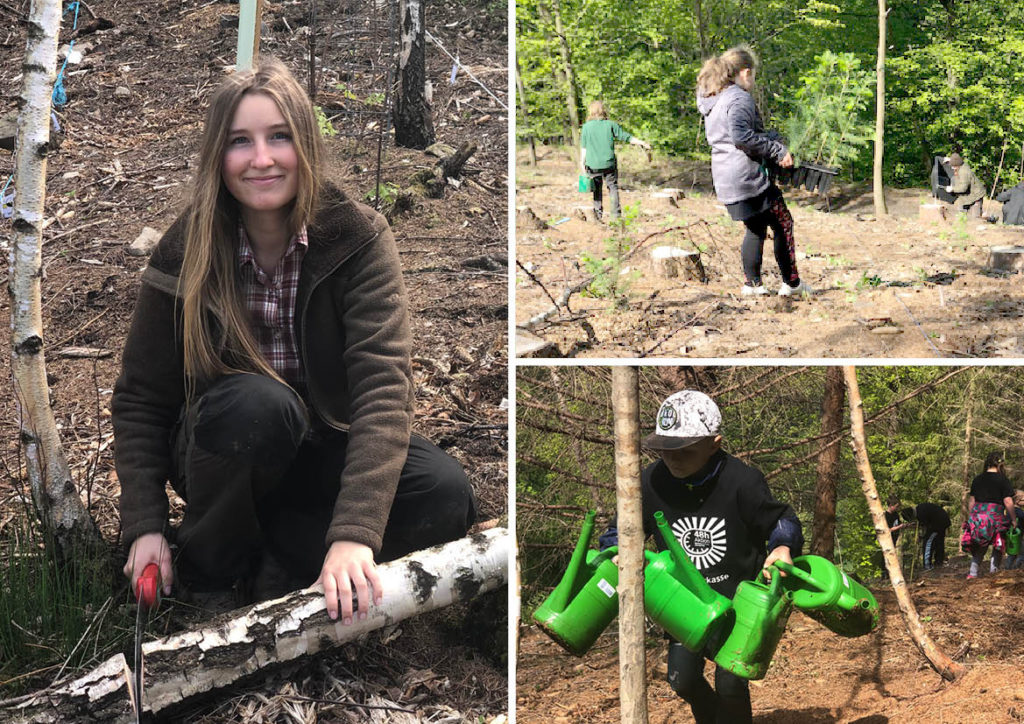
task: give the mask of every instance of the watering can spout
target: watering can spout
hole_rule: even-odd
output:
[[[595,525],[596,511],[592,510],[586,513],[579,538],[564,575],[557,587],[551,594],[550,605],[557,610],[563,610],[582,585],[579,579],[581,570],[583,570],[586,559],[587,548]]]
[[[662,511],[657,511],[654,515],[658,529],[674,564],[673,576],[687,587],[700,600],[706,603],[716,600],[718,596],[692,562],[668,524]]]

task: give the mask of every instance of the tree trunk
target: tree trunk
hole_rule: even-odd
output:
[[[887,18],[886,0],[878,0],[878,45],[876,65],[877,86],[876,91],[876,120],[873,177],[873,195],[875,217],[888,215],[884,194],[883,173],[885,103],[886,22]]]
[[[837,485],[839,475],[840,447],[838,443],[825,447],[822,451],[818,460],[812,538],[810,549],[812,554],[821,556],[832,560],[834,555]],[[838,438],[841,433],[844,401],[844,389],[842,368],[832,366],[826,368],[821,431],[822,435]]]
[[[526,101],[525,88],[520,70],[519,62],[517,56],[515,72],[516,86],[523,126],[528,128],[529,120]],[[537,167],[537,160],[535,142],[532,132],[528,137],[529,147],[529,165]]]
[[[706,35],[706,28],[702,4],[701,0],[694,0],[694,12],[698,31],[700,58],[702,61],[708,57],[708,47]]]
[[[972,372],[966,397],[967,405],[967,417],[965,427],[965,443],[962,474],[964,485],[961,496],[960,507],[960,522],[961,528],[967,521],[969,513],[968,509],[969,497],[972,479],[970,473],[970,464],[972,447],[973,423],[973,404],[974,396],[975,376]]]
[[[413,554],[378,567],[385,595],[382,605],[371,607],[367,619],[345,626],[327,617],[322,585],[218,617],[205,629],[179,633],[142,645],[145,666],[144,709],[157,714],[198,695],[233,684],[270,664],[288,661],[354,640],[366,632],[499,588],[507,583],[510,537],[506,528],[497,528]],[[118,654],[73,682],[0,703],[0,720],[14,724],[100,721],[105,722],[134,722],[130,691],[134,681],[124,654]]]
[[[641,498],[639,411],[639,386],[637,368],[617,366],[612,368],[612,400],[614,413],[617,516],[619,547],[619,605],[620,719],[623,724],[644,724],[648,721],[646,699],[645,615],[643,590],[644,540]]]
[[[44,527],[55,543],[58,560],[74,560],[76,551],[90,550],[102,540],[81,500],[62,449],[49,398],[45,366],[41,295],[42,261],[42,225],[45,215],[47,153],[50,133],[51,98],[56,68],[57,44],[61,15],[61,3],[56,0],[40,0],[31,4],[16,148],[16,197],[13,216],[14,244],[9,284],[12,338],[12,373],[27,470],[34,503]]]
[[[852,444],[863,490],[874,522],[876,533],[896,596],[912,639],[922,653],[941,676],[948,680],[954,680],[965,673],[965,667],[951,659],[937,647],[924,630],[908,590],[892,540],[891,533],[885,519],[884,509],[880,501],[867,454],[863,409],[854,366],[845,366],[843,370],[847,388],[851,413],[851,424]]]
[[[425,0],[400,0],[400,30],[401,34],[397,83],[398,90],[394,110],[395,141],[397,145],[410,148],[423,149],[435,142],[435,136],[430,107],[426,94],[425,51]]]
[[[566,100],[567,110],[572,136],[572,143],[577,152],[576,160],[578,161],[580,134],[580,122],[578,110],[579,94],[574,69],[572,63],[571,50],[563,26],[560,7],[560,0],[551,0],[551,7],[567,86],[566,93]]]

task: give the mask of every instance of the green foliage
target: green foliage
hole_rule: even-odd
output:
[[[873,73],[862,69],[860,60],[852,53],[835,54],[827,50],[815,58],[817,64],[800,78],[801,85],[794,94],[796,110],[785,122],[784,126],[791,152],[800,159],[833,166],[856,159],[874,135],[873,119],[868,116],[873,97]]]
[[[668,153],[697,159],[708,152],[701,119],[694,106],[695,78],[705,57],[742,42],[749,43],[762,58],[755,95],[768,128],[780,126],[778,118],[814,126],[814,77],[824,81],[823,64],[837,64],[829,83],[842,90],[839,58],[853,70],[849,94],[823,96],[831,121],[808,143],[807,157],[844,164],[844,178],[871,178],[871,137],[875,101],[873,96],[877,41],[877,3],[872,0],[851,0],[843,3],[814,0],[774,0],[762,3],[724,0],[679,5],[657,0],[640,0],[624,5],[614,0],[525,0],[516,4],[517,56],[525,90],[529,123],[518,117],[518,139],[569,140],[568,104],[576,106],[582,118],[587,101],[603,99],[615,120]],[[969,2],[890,3],[887,27],[885,181],[892,185],[926,185],[933,156],[959,149],[982,179],[992,183],[1005,144],[1001,184],[1012,185],[1019,181],[1024,140],[1024,8],[1020,3],[977,0]],[[563,50],[577,79],[577,97],[571,99]],[[556,10],[561,20],[561,34],[555,30]]]
[[[326,115],[322,107],[318,106],[314,106],[314,110],[317,123],[318,129],[322,136],[327,137],[331,137],[337,134],[337,131],[334,127],[332,122]]]
[[[622,275],[623,260],[631,248],[631,242],[629,238],[629,230],[639,215],[639,204],[623,208],[621,218],[612,220],[610,225],[615,232],[603,242],[604,256],[597,257],[585,252],[581,254],[580,260],[583,267],[594,279],[587,289],[587,293],[595,297],[614,300],[614,310],[622,308],[628,302],[628,290],[631,280],[628,275]]]
[[[383,182],[378,186],[366,192],[363,199],[369,202],[373,202],[379,197],[380,203],[383,208],[392,205],[398,197],[401,192],[401,188],[393,183],[387,182]]]
[[[92,659],[110,654],[123,639],[126,631],[131,634],[135,623],[111,604],[109,574],[101,560],[76,560],[73,565],[59,565],[51,553],[53,545],[45,545],[37,529],[27,521],[28,511],[22,515],[17,515],[0,540],[0,681],[5,683],[0,690],[1,699],[51,682],[60,667],[67,662],[67,671],[73,671]]]

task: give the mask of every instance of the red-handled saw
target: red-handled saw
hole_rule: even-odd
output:
[[[136,580],[134,590],[138,604],[135,631],[134,662],[134,685],[132,693],[132,697],[136,718],[136,724],[140,723],[143,707],[142,695],[143,689],[143,671],[142,638],[144,627],[144,615],[148,617],[148,613],[158,607],[161,599],[162,582],[158,564],[150,562]]]

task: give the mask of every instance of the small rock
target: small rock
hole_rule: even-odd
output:
[[[162,232],[156,230],[150,227],[144,227],[138,236],[130,245],[127,251],[129,255],[136,256],[148,256],[156,246],[162,237]]]
[[[125,86],[118,86],[114,91],[114,97],[131,97],[131,92],[129,88]]]

